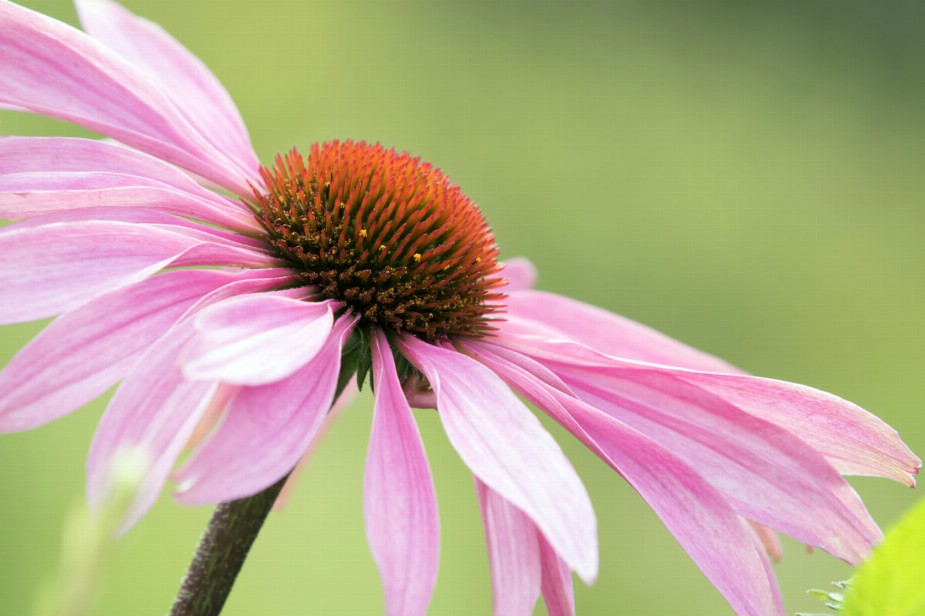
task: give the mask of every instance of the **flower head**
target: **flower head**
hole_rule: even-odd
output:
[[[0,104],[73,122],[115,140],[0,137],[0,216],[17,221],[0,232],[0,318],[5,324],[58,316],[0,372],[0,431],[29,430],[72,411],[120,383],[93,440],[89,460],[88,499],[96,504],[106,492],[107,465],[124,449],[143,449],[150,462],[124,528],[144,515],[173,471],[180,503],[216,503],[256,494],[289,474],[319,437],[336,397],[351,377],[369,374],[376,394],[364,485],[367,535],[385,587],[388,614],[424,614],[437,577],[439,526],[433,482],[411,407],[435,407],[451,443],[473,474],[489,547],[497,614],[529,613],[541,593],[551,614],[574,613],[570,571],[591,583],[597,574],[596,522],[589,496],[562,451],[517,394],[555,419],[635,488],[739,614],[784,613],[766,551],[777,552],[773,528],[857,564],[881,534],[842,474],[880,475],[911,485],[921,463],[882,421],[849,402],[805,386],[757,378],[629,320],[558,295],[532,290],[534,271],[527,261],[498,262],[494,237],[477,207],[442,172],[412,156],[361,142],[332,142],[278,157],[274,167],[260,167],[236,107],[214,76],[168,34],[107,0],[76,1],[85,32],[0,0]],[[173,469],[185,448],[194,449],[180,469]]]

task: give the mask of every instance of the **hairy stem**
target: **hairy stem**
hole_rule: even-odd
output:
[[[218,505],[199,544],[197,551],[184,579],[171,611],[171,616],[217,616],[222,609],[251,547],[288,476],[254,496]]]

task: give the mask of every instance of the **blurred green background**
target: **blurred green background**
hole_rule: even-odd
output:
[[[922,5],[907,3],[560,2],[459,3],[124,0],[127,7],[164,25],[213,69],[237,101],[263,161],[291,147],[334,138],[367,139],[408,150],[441,167],[482,206],[506,257],[526,254],[541,269],[540,287],[576,297],[642,321],[758,374],[812,384],[857,402],[892,423],[920,455],[925,451],[922,306],[925,258],[922,160],[925,147]],[[287,507],[266,525],[226,609],[228,614],[375,614],[383,612],[379,578],[364,540],[361,485],[371,402],[365,395],[334,425]],[[82,497],[85,454],[103,401],[37,431],[0,437],[0,551],[0,614],[27,614],[37,585],[56,569],[63,519]],[[730,610],[636,494],[598,460],[556,428],[557,436],[587,484],[600,521],[601,575],[593,589],[576,584],[579,614],[727,614]],[[125,539],[104,586],[96,614],[165,614],[210,511],[173,505],[167,495]],[[440,615],[488,614],[490,586],[481,526],[469,476],[451,449],[433,412],[419,411],[420,422],[436,480],[443,529],[441,570],[431,612]],[[850,576],[848,566],[787,540],[785,560],[777,566],[789,612],[823,610],[805,591]],[[878,522],[888,526],[918,498],[916,492],[882,480],[854,481]],[[1,134],[87,134],[55,121],[0,112]],[[0,330],[0,361],[5,362],[42,324]],[[33,0],[22,3],[74,25],[76,13],[66,0]]]

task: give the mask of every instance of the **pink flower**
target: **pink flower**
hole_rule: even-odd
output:
[[[60,315],[0,372],[0,431],[29,430],[71,412],[121,381],[93,440],[88,467],[88,499],[95,504],[105,492],[107,463],[123,448],[147,451],[150,465],[125,527],[149,510],[192,438],[197,445],[177,473],[177,501],[190,504],[216,503],[256,494],[286,476],[314,443],[341,384],[358,371],[361,384],[368,370],[376,393],[365,482],[366,532],[385,587],[388,614],[424,614],[438,574],[439,524],[433,482],[410,406],[435,407],[452,444],[472,472],[488,541],[497,615],[529,614],[541,593],[552,615],[574,613],[570,571],[593,583],[598,565],[595,516],[587,493],[569,461],[515,391],[558,421],[637,490],[738,614],[784,614],[766,550],[776,551],[774,528],[856,565],[882,535],[842,474],[880,476],[911,485],[921,463],[884,422],[849,402],[805,386],[754,377],[634,322],[561,296],[531,289],[535,273],[525,260],[499,264],[493,237],[476,206],[438,170],[410,156],[365,143],[335,142],[313,147],[307,160],[295,151],[262,170],[234,103],[210,71],[165,32],[107,0],[76,0],[85,34],[55,20],[0,0],[0,105],[73,122],[115,140],[7,137],[0,139],[0,216],[18,221],[0,232],[0,319],[7,324]]]

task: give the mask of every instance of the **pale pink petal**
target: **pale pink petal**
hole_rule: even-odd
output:
[[[542,535],[538,533],[538,539],[540,552],[542,572],[542,582],[541,589],[548,616],[575,616],[575,606],[571,571],[565,563],[555,552]]]
[[[180,484],[175,499],[186,504],[217,503],[253,495],[276,482],[292,470],[308,448],[331,407],[339,374],[343,343],[355,323],[355,317],[343,317],[337,321],[325,346],[311,361],[285,380],[257,387],[242,387],[228,409],[221,425],[175,475]]]
[[[251,146],[247,131],[234,102],[218,80],[205,65],[159,26],[145,19],[139,18],[117,4],[108,0],[76,0],[76,5],[83,29],[93,37],[103,42],[147,75],[171,100],[183,116],[217,149],[229,155],[244,175],[256,182],[259,164]]]
[[[590,583],[596,576],[598,561],[595,515],[585,488],[560,448],[536,418],[490,370],[458,352],[431,346],[411,336],[400,339],[401,351],[428,379],[436,394],[438,411],[450,441],[470,470],[482,481],[528,515],[536,524],[556,550],[582,578]]]
[[[857,563],[869,553],[870,546],[882,536],[857,494],[822,456],[796,436],[777,426],[745,412],[720,397],[679,379],[673,373],[658,366],[614,363],[609,366],[581,367],[557,362],[547,362],[546,366],[562,378],[580,398],[665,446],[691,466],[699,470],[741,515],[824,549],[852,563]]]
[[[66,24],[9,2],[1,2],[0,7],[0,64],[3,68],[3,79],[0,83],[0,102],[78,124],[111,137],[190,170],[242,195],[251,194],[247,179],[226,155],[204,139],[176,109],[173,103],[150,79],[105,45]]]
[[[310,361],[324,346],[334,321],[331,302],[312,302],[275,295],[263,294],[234,298],[206,308],[195,319],[197,335],[184,357],[183,370],[186,377],[195,380],[214,380],[226,383],[252,386],[269,384],[286,378]]]
[[[520,257],[505,260],[502,264],[501,276],[505,279],[507,283],[503,289],[505,293],[528,290],[533,287],[538,277],[538,273],[536,268],[527,258]]]
[[[43,318],[69,310],[98,295],[144,278],[164,267],[174,258],[198,242],[192,238],[146,226],[111,222],[85,222],[81,223],[52,224],[29,228],[9,227],[0,234],[0,325]]]
[[[187,230],[200,233],[215,232],[220,230],[177,216],[145,208],[123,207],[116,208],[91,206],[77,210],[61,210],[38,215],[17,221],[6,229],[18,229],[34,228],[57,223],[81,223],[95,221],[101,221],[129,223],[140,225],[155,225],[176,232]]]
[[[213,224],[247,232],[255,232],[257,228],[252,215],[240,210],[232,210],[216,200],[198,197],[149,180],[128,175],[93,172],[34,172],[0,176],[0,218],[22,218],[65,210],[81,210],[85,208],[126,207],[144,208],[193,218]]]
[[[193,178],[176,167],[132,148],[106,141],[76,138],[11,137],[0,137],[0,217],[19,218],[62,209],[107,206],[157,207],[182,214],[202,217],[211,215],[216,223],[251,232],[260,228],[253,215],[243,203],[217,194],[200,186]],[[129,201],[136,198],[144,199],[138,202]]]
[[[147,225],[110,221],[93,221],[39,224],[35,219],[6,228],[0,236],[0,325],[40,319],[71,310],[97,296],[145,278],[168,266],[221,265],[248,267],[268,267],[276,264],[275,260],[253,249],[228,242],[210,233],[172,225]]]
[[[255,255],[246,259],[254,262],[256,267],[270,267],[284,263],[268,256],[266,243],[261,239],[226,230],[168,213],[147,208],[125,207],[86,207],[78,209],[65,209],[35,216],[19,221],[7,229],[28,229],[58,223],[121,222],[168,231],[204,242],[210,242],[247,250]]]
[[[541,588],[541,567],[539,546],[536,527],[526,515],[476,477],[475,484],[485,532],[492,578],[493,598],[493,615],[498,616],[532,616]]]
[[[526,290],[510,294],[505,303],[511,320],[521,319],[540,324],[548,331],[558,332],[562,337],[585,344],[603,353],[623,358],[714,372],[740,372],[738,369],[719,359],[677,341],[653,329],[602,309],[570,298],[547,292]],[[500,328],[515,327],[515,323],[508,325],[502,322]]]
[[[88,463],[88,499],[93,507],[99,506],[108,491],[107,472],[111,462],[123,451],[141,450],[151,462],[121,528],[122,532],[134,525],[155,502],[177,458],[206,408],[215,388],[214,384],[184,380],[177,364],[178,355],[193,334],[192,322],[183,321],[149,348],[118,388],[98,427],[91,446]]]
[[[0,374],[0,430],[5,432],[31,429],[71,412],[99,396],[126,374],[136,358],[162,335],[201,297],[240,278],[236,275],[219,271],[182,270],[153,277],[101,296],[55,320],[13,358]]]
[[[271,268],[285,266],[284,262],[268,255],[266,243],[261,239],[222,229],[182,217],[150,209],[127,207],[89,207],[76,210],[62,210],[33,217],[19,221],[5,229],[12,230],[29,229],[62,223],[114,222],[135,224],[140,229],[150,228],[173,233],[195,240],[199,243],[213,246],[211,259],[218,259],[218,255],[225,255],[226,261],[203,263],[192,263],[193,255],[184,258],[187,262],[181,265],[224,265],[242,267]]]
[[[526,398],[547,412],[626,479],[649,504],[701,570],[723,595],[737,613],[752,616],[783,615],[776,594],[776,583],[763,555],[756,549],[757,539],[745,520],[736,514],[722,495],[682,460],[654,441],[605,414],[543,382],[524,369],[490,352],[491,345],[471,346],[480,359],[501,375]]]
[[[364,480],[364,507],[366,531],[372,554],[378,566],[384,587],[386,614],[390,616],[413,616],[426,614],[438,573],[440,532],[436,495],[424,447],[410,408],[402,393],[391,349],[384,333],[375,329],[372,342],[373,375],[375,387],[374,414]]]
[[[3,136],[0,139],[0,175],[42,172],[100,172],[138,176],[150,179],[186,192],[203,195],[211,192],[200,186],[186,173],[169,163],[130,147],[108,140],[62,137]]]

